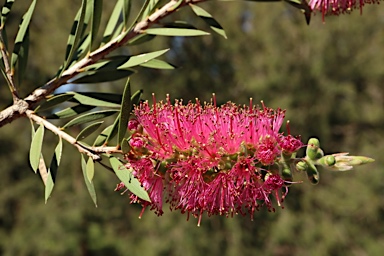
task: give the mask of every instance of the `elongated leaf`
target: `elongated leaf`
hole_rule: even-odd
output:
[[[93,145],[94,146],[100,146],[104,144],[111,131],[113,127],[113,125],[111,125],[109,126],[103,130],[101,134],[97,137]]]
[[[18,69],[18,80],[19,84],[21,84],[24,77],[25,71],[27,66],[29,50],[30,39],[29,38],[29,28],[28,28],[23,42],[20,45],[20,49],[18,55],[18,59],[17,63]]]
[[[114,122],[106,140],[104,143],[104,144],[108,144],[118,133],[119,123],[120,117],[120,113],[119,113]]]
[[[94,172],[94,162],[92,158],[90,156],[87,162],[86,168],[86,172],[87,176],[89,182],[91,183],[93,182]]]
[[[101,111],[97,111],[85,114],[81,116],[75,118],[70,121],[61,128],[64,129],[68,128],[72,126],[78,125],[92,121],[104,118],[114,114],[118,112],[118,110],[105,110]]]
[[[96,192],[94,187],[93,182],[90,182],[87,176],[87,165],[83,156],[82,154],[81,157],[81,164],[84,180],[89,193],[96,207],[97,207],[97,199]]]
[[[119,105],[120,105],[122,99],[122,95],[120,94],[108,93],[90,92],[76,92],[79,94],[96,99],[99,99],[97,100],[113,103]]]
[[[123,100],[121,106],[120,113],[120,117],[118,131],[118,146],[120,145],[126,133],[129,117],[131,113],[131,104],[132,106],[131,99],[131,92],[130,79],[128,79],[125,86],[123,94]]]
[[[129,40],[127,44],[130,45],[136,45],[147,42],[155,38],[157,36],[153,35],[144,34],[140,34],[136,36],[130,40]]]
[[[80,83],[97,83],[108,82],[125,78],[135,73],[136,71],[131,69],[125,70],[119,70],[113,69],[109,70],[103,69],[104,70],[94,71],[89,71],[83,72],[73,78],[70,82],[79,84]]]
[[[123,64],[128,61],[131,56],[121,55],[119,56],[115,56],[105,59],[102,60],[85,68],[85,71],[97,71],[108,70],[112,70],[116,69]]]
[[[114,157],[110,157],[109,159],[112,167],[117,176],[131,192],[140,198],[146,201],[150,202],[150,199],[147,192],[145,190],[141,185],[139,181],[133,176],[132,171],[132,170],[127,169],[118,159]]]
[[[42,111],[52,108],[58,105],[71,99],[75,95],[67,94],[58,94],[48,98],[45,102],[38,106],[35,110],[35,112]]]
[[[146,19],[149,15],[151,15],[157,6],[160,1],[161,0],[150,0],[148,4],[148,5],[144,11],[142,16],[142,20]]]
[[[213,18],[211,14],[210,14],[202,8],[201,7],[196,5],[190,4],[190,6],[196,15],[200,17],[202,19],[209,25],[211,29],[220,35],[227,39],[226,33],[225,32],[221,25]]]
[[[31,166],[34,172],[36,173],[39,165],[42,147],[44,134],[44,127],[41,123],[40,125],[32,139],[30,150],[29,158]]]
[[[125,0],[118,0],[113,10],[106,27],[103,35],[102,44],[106,44],[108,42],[112,39],[112,36],[115,31],[116,27],[118,26],[121,13],[123,8],[123,4]],[[120,33],[121,31],[117,32]]]
[[[206,32],[201,30],[196,29],[176,28],[150,28],[146,30],[145,29],[145,33],[152,35],[172,36],[197,36],[208,35],[210,34]]]
[[[3,27],[4,27],[6,20],[8,16],[11,11],[11,9],[15,0],[6,0],[6,1],[1,10],[1,22],[0,26]]]
[[[25,52],[26,44],[29,42],[24,42],[28,36],[27,36],[29,24],[30,24],[31,18],[35,8],[37,0],[33,0],[30,6],[27,11],[24,15],[21,23],[15,40],[15,44],[11,59],[12,72],[14,72],[15,67],[19,57],[21,49],[24,48],[23,50],[24,54],[24,61],[26,62],[25,56]]]
[[[72,92],[68,92],[69,95],[73,95],[73,98],[69,101],[85,105],[102,107],[120,107],[120,104],[113,103],[88,96],[83,94],[84,93]]]
[[[130,57],[128,61],[119,67],[119,69],[125,69],[142,64],[150,60],[158,57],[169,51],[169,49],[165,49],[163,50],[158,51],[147,53],[146,53],[135,56]]]
[[[124,27],[125,29],[128,25],[128,21],[130,13],[131,7],[131,1],[129,0],[124,0],[123,7],[123,21]]]
[[[86,138],[94,132],[100,127],[103,122],[104,121],[98,121],[100,122],[96,122],[90,125],[85,128],[77,135],[76,140],[77,141],[82,140]]]
[[[56,147],[51,161],[45,186],[45,203],[47,203],[47,201],[51,194],[53,190],[54,185],[55,185],[58,168],[60,164],[62,153],[62,140],[59,136],[59,142]]]
[[[83,31],[84,21],[85,16],[87,7],[87,0],[82,0],[82,4],[76,16],[67,42],[67,46],[65,60],[63,68],[61,70],[61,74],[69,66],[75,53],[77,49],[78,44],[81,39]]]
[[[92,6],[91,25],[90,38],[91,42],[90,43],[90,48],[93,45],[98,32],[101,18],[102,12],[103,1],[101,0],[91,0],[92,2]]]
[[[160,69],[164,69],[168,70],[175,69],[176,67],[169,63],[158,59],[152,59],[145,63],[139,65],[147,68]]]
[[[50,115],[45,118],[49,119],[60,119],[72,117],[80,114],[86,112],[95,108],[95,106],[82,105],[78,105],[76,106],[67,108],[54,113],[55,114]]]

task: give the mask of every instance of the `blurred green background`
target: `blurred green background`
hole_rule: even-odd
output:
[[[95,170],[95,185],[98,196],[98,208],[94,207],[85,186],[80,167],[80,157],[73,147],[65,144],[63,160],[52,197],[44,204],[44,187],[39,176],[34,174],[27,162],[31,131],[28,119],[20,119],[0,129],[0,255],[248,255],[381,255],[384,250],[384,156],[384,6],[366,5],[361,17],[358,10],[349,15],[326,18],[324,25],[320,14],[314,15],[310,26],[306,25],[302,14],[287,4],[279,3],[213,2],[202,4],[224,27],[228,36],[227,40],[215,34],[197,38],[158,38],[143,45],[121,49],[124,54],[137,54],[171,47],[171,51],[163,58],[180,68],[174,71],[142,70],[131,78],[134,90],[144,89],[144,98],[150,99],[153,91],[160,100],[167,92],[174,98],[209,100],[214,91],[219,102],[233,101],[240,104],[248,103],[250,97],[256,102],[263,100],[268,107],[287,109],[287,117],[291,122],[291,132],[295,135],[301,134],[304,142],[312,136],[318,136],[326,153],[347,151],[354,155],[365,155],[375,158],[376,162],[349,172],[339,173],[322,170],[320,184],[311,186],[304,175],[296,174],[295,179],[305,183],[292,186],[283,208],[271,214],[264,210],[257,213],[252,221],[247,217],[236,216],[232,218],[204,216],[200,228],[194,218],[186,221],[187,216],[166,210],[162,217],[158,217],[152,212],[146,211],[142,219],[138,219],[141,207],[129,204],[129,198],[112,191],[119,180],[101,167]],[[63,60],[67,38],[73,19],[81,1],[61,1],[39,0],[30,29],[31,47],[26,82],[21,89],[24,96],[53,77]],[[116,83],[74,87],[78,91],[121,92],[125,83],[122,79]],[[8,22],[15,28],[30,1],[17,1]],[[199,27],[209,29],[186,8],[175,14],[173,18],[187,20]],[[0,94],[0,107],[3,109],[12,102],[5,82],[1,79]],[[49,160],[57,139],[47,131],[44,153]],[[105,1],[104,23],[115,1]],[[12,38],[16,31],[9,29],[7,34]]]

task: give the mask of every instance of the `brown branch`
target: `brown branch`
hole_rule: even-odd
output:
[[[3,37],[2,29],[0,29],[0,50],[4,65],[4,71],[6,76],[5,79],[8,85],[11,92],[13,98],[13,102],[15,103],[20,99],[18,95],[17,89],[14,83],[14,79],[13,74],[9,61],[9,54],[5,46],[4,40]]]

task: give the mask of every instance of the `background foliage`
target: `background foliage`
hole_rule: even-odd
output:
[[[348,151],[356,155],[366,155],[376,159],[375,163],[347,173],[334,173],[322,170],[320,184],[312,187],[303,176],[296,175],[296,180],[305,180],[304,184],[292,186],[285,202],[285,210],[277,209],[276,213],[259,212],[253,221],[239,216],[229,219],[222,217],[203,217],[202,226],[197,228],[195,219],[185,220],[187,216],[168,211],[160,218],[148,210],[140,221],[138,217],[141,207],[129,204],[129,199],[113,191],[118,178],[102,169],[97,167],[94,182],[99,197],[98,208],[94,207],[83,182],[79,156],[72,147],[65,145],[64,150],[67,155],[59,170],[57,183],[51,199],[44,205],[44,188],[39,177],[33,173],[27,163],[30,135],[28,120],[20,119],[1,129],[0,144],[0,160],[2,164],[0,175],[0,255],[151,255],[285,255],[380,255],[384,248],[384,187],[383,182],[384,124],[383,120],[384,94],[384,40],[382,28],[384,19],[380,6],[367,6],[361,17],[357,11],[347,16],[329,17],[323,25],[320,14],[313,17],[310,26],[306,25],[301,15],[288,5],[241,2],[226,3],[210,2],[202,5],[225,27],[228,41],[217,35],[194,38],[157,38],[141,46],[122,49],[133,54],[171,47],[164,59],[179,67],[176,71],[163,71],[144,69],[132,77],[133,91],[144,88],[144,98],[150,98],[152,91],[161,99],[168,93],[174,98],[209,100],[213,91],[223,103],[229,100],[243,104],[252,96],[255,102],[263,99],[267,106],[286,108],[292,134],[301,134],[305,142],[310,136],[318,136],[326,152]],[[40,0],[30,27],[31,42],[30,59],[22,92],[26,94],[49,79],[62,63],[67,35],[81,1],[58,1]],[[16,27],[20,18],[27,8],[28,1],[17,1],[9,21]],[[121,81],[97,85],[102,91],[121,92],[125,83]],[[3,79],[0,88],[0,108],[12,104]],[[202,26],[189,10],[182,10],[175,14]],[[43,145],[50,153],[58,141],[53,135],[51,143]],[[74,90],[85,91],[95,90],[79,84]],[[113,3],[105,1],[106,10],[111,10]]]

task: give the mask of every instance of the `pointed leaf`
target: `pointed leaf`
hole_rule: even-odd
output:
[[[122,99],[122,95],[121,94],[109,93],[88,92],[77,92],[77,94],[79,94],[102,101],[113,103],[119,105],[120,105]]]
[[[120,107],[120,104],[113,103],[95,98],[88,96],[82,93],[74,92],[68,92],[69,95],[73,95],[73,98],[69,101],[85,105],[101,107]]]
[[[131,112],[131,104],[132,106],[131,99],[131,92],[130,79],[128,79],[124,89],[123,98],[120,111],[120,117],[118,131],[118,146],[119,146],[123,139],[125,135],[127,130],[128,122]]]
[[[147,53],[146,53],[134,56],[131,56],[128,61],[120,66],[119,65],[119,69],[124,69],[139,65],[144,63],[150,60],[158,57],[169,51],[169,49],[165,49],[163,50],[158,51]]]
[[[79,42],[82,36],[84,21],[85,16],[87,7],[87,0],[82,0],[82,4],[75,18],[69,37],[68,36],[67,46],[64,65],[62,69],[61,68],[61,73],[68,68],[76,51]]]
[[[18,80],[19,84],[21,84],[24,77],[25,71],[27,66],[29,50],[29,42],[30,44],[29,35],[29,27],[26,32],[26,34],[24,40],[20,45],[20,49],[19,51],[17,64],[18,68]]]
[[[45,102],[38,106],[35,110],[35,112],[46,110],[54,107],[73,98],[73,95],[69,94],[58,94],[56,95],[50,96]]]
[[[83,156],[82,154],[81,157],[81,164],[84,180],[89,193],[96,207],[97,207],[97,199],[96,192],[94,187],[93,182],[90,182],[87,176],[87,165]]]
[[[102,131],[101,133],[96,139],[93,145],[94,146],[100,146],[104,144],[111,131],[113,127],[113,125],[111,125],[109,126]]]
[[[128,23],[129,16],[131,8],[131,1],[129,0],[124,0],[123,7],[123,21],[124,27],[125,29]]]
[[[28,29],[34,9],[36,5],[37,0],[33,0],[29,8],[23,17],[15,40],[15,44],[11,59],[11,64],[13,72],[14,72],[15,67],[19,57],[22,46],[24,43],[24,48],[26,47],[27,42],[23,42],[26,40],[27,34]],[[25,49],[23,51],[25,56]]]
[[[112,128],[107,135],[108,135],[106,141],[105,140],[104,144],[108,144],[118,133],[119,123],[120,117],[120,113],[119,113],[114,122],[112,126]]]
[[[90,125],[85,128],[77,135],[76,140],[77,141],[78,141],[82,140],[86,138],[98,129],[104,121],[101,121],[94,123]]]
[[[90,43],[90,48],[93,45],[98,32],[101,18],[102,12],[103,1],[101,0],[91,0],[92,2],[92,6],[91,25],[90,38],[91,42]]]
[[[85,114],[81,116],[75,118],[70,121],[61,128],[64,129],[68,128],[72,126],[78,125],[92,121],[104,118],[114,114],[118,112],[118,110],[105,110],[101,111],[97,111],[90,113]]]
[[[139,181],[136,179],[132,173],[133,169],[127,169],[124,164],[120,162],[117,158],[113,157],[110,157],[110,162],[113,169],[117,176],[131,192],[140,198],[146,201],[150,202],[150,199],[147,192],[145,190],[141,185]]]
[[[135,73],[135,71],[131,69],[125,70],[115,70],[117,69],[106,70],[102,69],[104,70],[96,71],[89,71],[83,72],[73,78],[70,82],[79,84],[80,83],[97,83],[108,82],[118,80],[129,76]]]
[[[197,36],[208,35],[210,34],[204,31],[195,29],[177,28],[150,28],[146,30],[145,29],[145,33],[152,35],[172,36]]]
[[[221,25],[213,18],[211,14],[210,14],[202,8],[196,5],[190,4],[191,7],[195,14],[205,21],[211,28],[213,30],[220,35],[227,39],[226,33],[225,32]]]
[[[39,166],[40,159],[43,141],[44,133],[44,128],[43,124],[40,124],[40,125],[32,139],[30,150],[29,158],[31,166],[35,173],[36,173]]]
[[[136,36],[130,40],[129,40],[127,44],[130,45],[136,45],[147,42],[155,38],[156,36],[154,35],[144,34],[140,34]]]
[[[45,118],[49,119],[60,119],[72,117],[80,114],[86,112],[95,108],[94,106],[81,105],[77,105],[77,106],[67,108],[54,113],[55,114],[50,115]]]
[[[105,44],[111,40],[112,38],[113,33],[114,33],[117,26],[118,26],[120,17],[123,7],[124,0],[118,0],[111,14],[103,35],[102,43]],[[120,33],[121,31],[117,32]]]
[[[62,140],[60,136],[59,138],[59,142],[56,147],[51,161],[49,171],[48,169],[48,174],[45,186],[45,203],[46,203],[52,192],[53,188],[55,184],[58,168],[60,164],[62,153]]]
[[[140,66],[148,68],[159,69],[164,69],[168,70],[175,69],[176,67],[169,63],[158,59],[152,59],[145,63],[141,64],[140,65]]]
[[[89,158],[86,165],[86,171],[87,177],[89,182],[91,183],[93,182],[94,172],[94,162],[92,158],[90,156]]]

